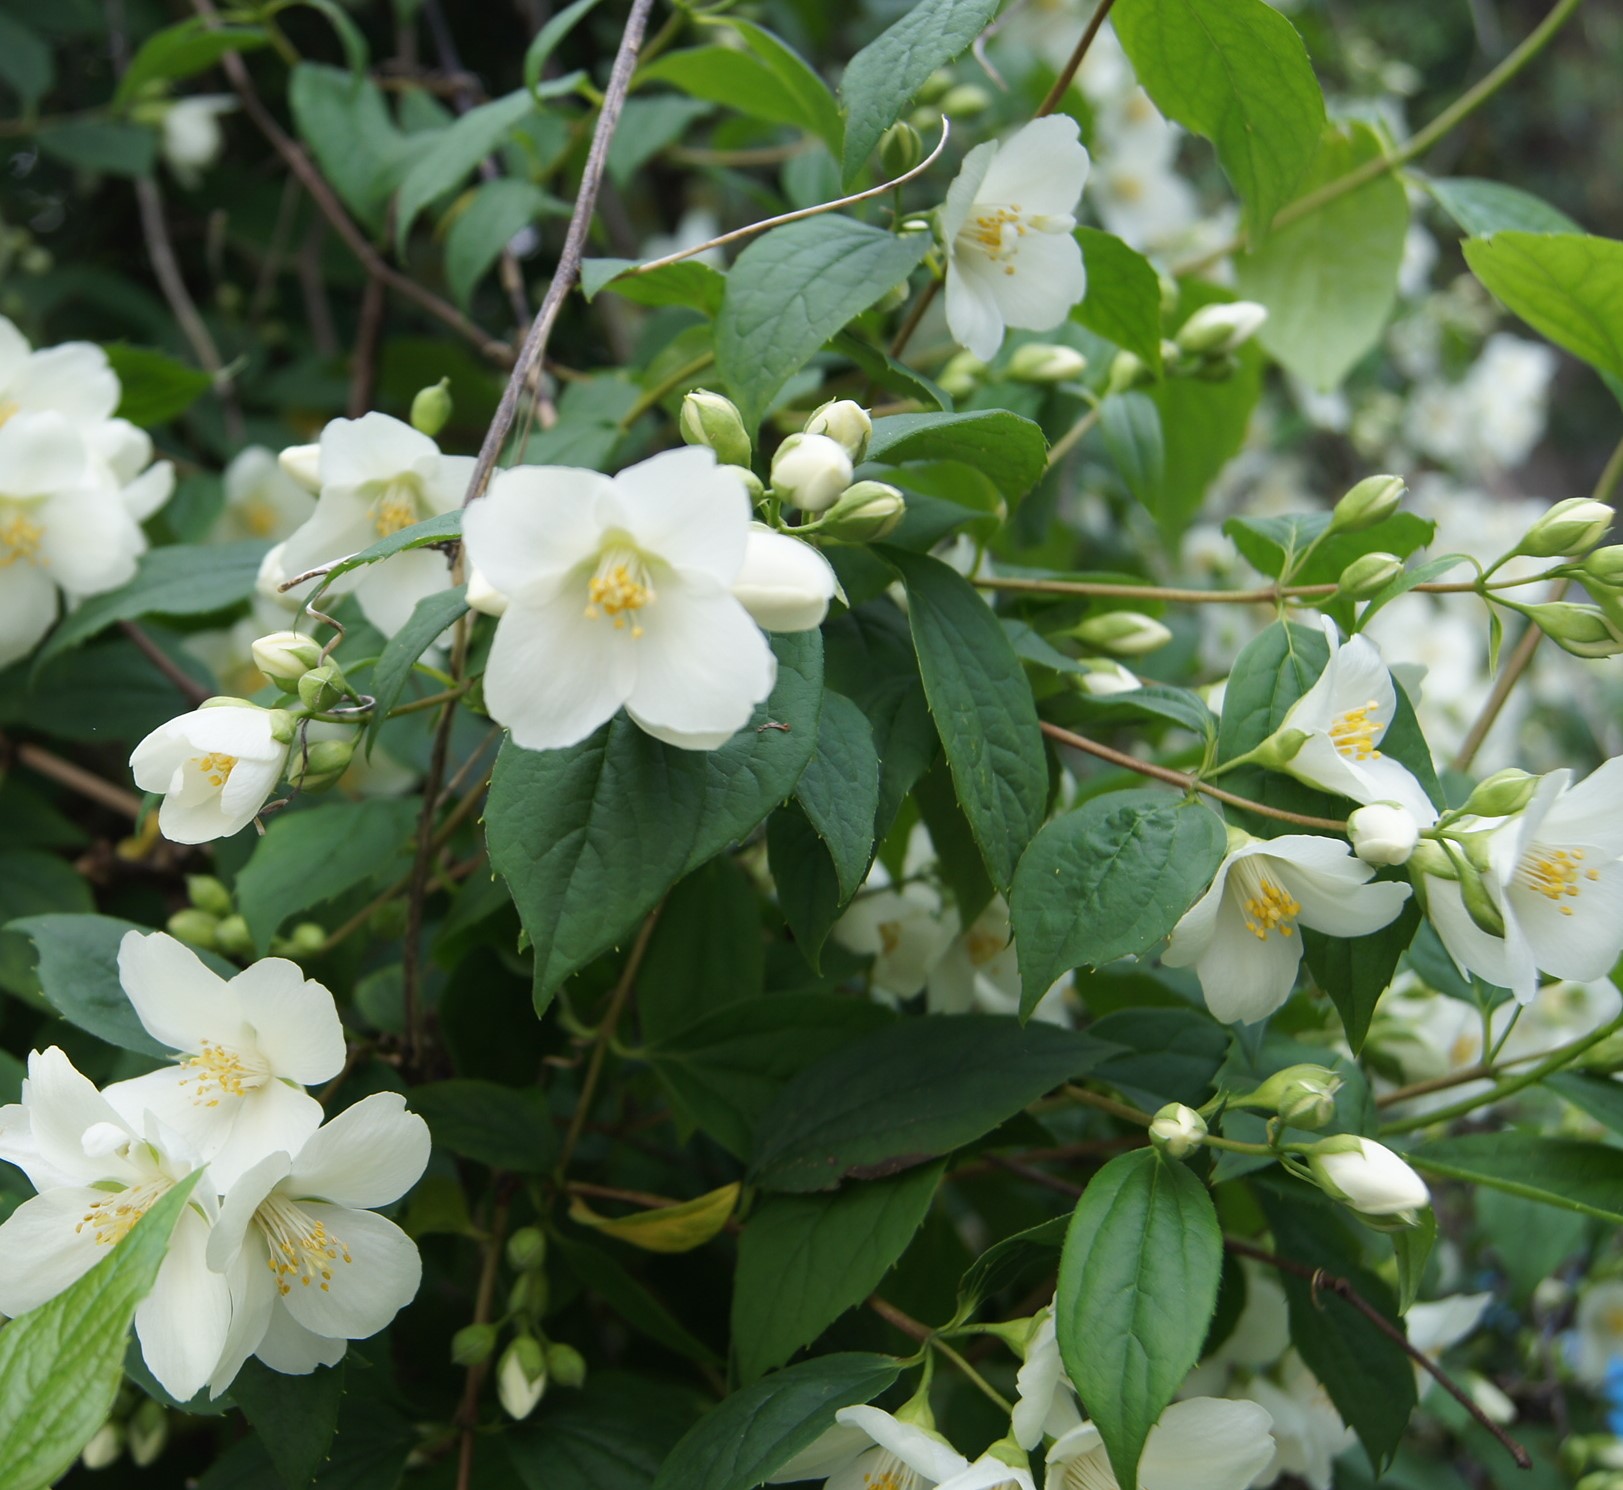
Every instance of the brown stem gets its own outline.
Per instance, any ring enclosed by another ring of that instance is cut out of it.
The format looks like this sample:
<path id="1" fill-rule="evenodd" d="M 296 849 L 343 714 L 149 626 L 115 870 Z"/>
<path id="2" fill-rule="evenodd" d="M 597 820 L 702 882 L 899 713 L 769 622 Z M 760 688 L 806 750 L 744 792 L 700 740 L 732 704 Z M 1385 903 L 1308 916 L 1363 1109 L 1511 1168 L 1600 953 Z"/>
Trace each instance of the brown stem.
<path id="1" fill-rule="evenodd" d="M 919 295 L 891 345 L 889 355 L 894 359 L 899 359 L 926 313 L 941 289 L 942 280 L 932 278 Z"/>
<path id="2" fill-rule="evenodd" d="M 1145 1127 L 1150 1125 L 1152 1118 L 1136 1108 L 1071 1082 L 1063 1088 L 1064 1096 L 1080 1104 L 1090 1106 L 1123 1120 Z"/>
<path id="3" fill-rule="evenodd" d="M 375 390 L 378 347 L 386 304 L 386 283 L 376 276 L 368 278 L 361 300 L 346 410 L 349 419 L 359 419 L 372 408 Z"/>
<path id="4" fill-rule="evenodd" d="M 901 1332 L 920 1344 L 928 1343 L 934 1334 L 932 1330 L 875 1293 L 866 1300 L 867 1307 Z"/>
<path id="5" fill-rule="evenodd" d="M 1529 666 L 1544 636 L 1543 630 L 1529 620 L 1510 656 L 1504 663 L 1489 695 L 1471 726 L 1455 757 L 1454 770 L 1464 773 L 1469 770 L 1486 738 L 1499 717 L 1513 690 Z M 1552 602 L 1560 599 L 1568 587 L 1568 581 L 1562 580 L 1554 586 L 1549 597 Z"/>
<path id="6" fill-rule="evenodd" d="M 1114 0 L 1101 0 L 1076 47 L 1047 95 L 1035 113 L 1034 118 L 1042 118 L 1052 113 L 1063 100 L 1112 7 Z"/>
<path id="7" fill-rule="evenodd" d="M 463 505 L 482 495 L 518 413 L 519 403 L 534 376 L 539 373 L 550 337 L 564 301 L 577 283 L 600 185 L 607 164 L 608 150 L 622 111 L 653 0 L 633 0 L 607 86 L 560 257 L 538 313 L 526 337 L 480 451 Z"/>
<path id="8" fill-rule="evenodd" d="M 1334 583 L 1288 586 L 1270 585 L 1237 590 L 1215 590 L 1112 583 L 1101 581 L 1075 581 L 989 576 L 975 576 L 972 581 L 978 588 L 1007 592 L 1118 599 L 1133 599 L 1179 604 L 1272 604 L 1286 599 L 1321 598 L 1335 593 L 1340 587 Z M 1413 587 L 1414 592 L 1440 594 L 1478 593 L 1476 581 L 1448 582 L 1424 582 Z"/>
<path id="9" fill-rule="evenodd" d="M 0 762 L 8 756 L 17 763 L 134 822 L 139 818 L 143 805 L 142 798 L 102 779 L 89 771 L 32 743 L 11 743 L 0 735 Z"/>
<path id="10" fill-rule="evenodd" d="M 1040 721 L 1040 728 L 1045 735 L 1059 742 L 1143 775 L 1186 789 L 1200 792 L 1222 802 L 1272 819 L 1310 828 L 1338 833 L 1346 831 L 1346 822 L 1286 811 L 1223 790 L 1186 773 L 1149 763 L 1086 738 L 1047 721 Z"/>
<path id="11" fill-rule="evenodd" d="M 473 1324 L 489 1323 L 510 1214 L 510 1179 L 498 1173 L 492 1179 L 497 1186 L 483 1266 L 477 1288 Z M 489 1369 L 489 1358 L 468 1367 L 456 1418 L 460 1432 L 457 1490 L 471 1490 L 479 1394 Z"/>
<path id="12" fill-rule="evenodd" d="M 119 622 L 120 629 L 145 657 L 194 705 L 200 705 L 212 695 L 210 690 L 201 685 L 181 668 L 133 621 L 125 620 Z"/>
<path id="13" fill-rule="evenodd" d="M 1083 1187 L 1053 1175 L 1033 1165 L 1012 1157 L 998 1154 L 987 1154 L 987 1163 L 991 1166 L 1000 1169 L 1072 1199 L 1080 1198 L 1083 1193 Z"/>
<path id="14" fill-rule="evenodd" d="M 1404 1332 L 1358 1292 L 1347 1279 L 1328 1273 L 1323 1269 L 1282 1257 L 1240 1239 L 1224 1237 L 1224 1247 L 1234 1255 L 1247 1258 L 1308 1281 L 1314 1293 L 1325 1292 L 1341 1298 L 1404 1351 L 1414 1363 L 1427 1372 L 1467 1410 L 1476 1422 L 1493 1436 L 1522 1470 L 1531 1469 L 1532 1462 L 1527 1450 L 1489 1417 L 1437 1362 L 1411 1344 Z"/>

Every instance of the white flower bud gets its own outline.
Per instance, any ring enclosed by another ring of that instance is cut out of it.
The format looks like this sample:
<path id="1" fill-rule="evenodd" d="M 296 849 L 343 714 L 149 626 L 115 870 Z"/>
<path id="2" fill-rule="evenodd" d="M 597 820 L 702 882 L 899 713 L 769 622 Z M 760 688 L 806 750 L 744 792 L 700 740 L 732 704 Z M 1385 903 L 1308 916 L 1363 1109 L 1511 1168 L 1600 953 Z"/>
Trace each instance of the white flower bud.
<path id="1" fill-rule="evenodd" d="M 819 532 L 831 538 L 853 543 L 879 541 L 895 530 L 905 515 L 906 505 L 904 495 L 896 487 L 877 481 L 861 481 L 849 487 L 818 524 Z"/>
<path id="2" fill-rule="evenodd" d="M 1572 556 L 1588 553 L 1609 530 L 1615 511 L 1606 504 L 1586 498 L 1572 498 L 1557 503 L 1538 519 L 1524 536 L 1515 552 L 1541 558 Z"/>
<path id="3" fill-rule="evenodd" d="M 313 493 L 319 493 L 321 487 L 320 466 L 320 445 L 317 443 L 284 448 L 278 455 L 278 462 L 284 472 L 302 487 Z"/>
<path id="4" fill-rule="evenodd" d="M 169 1440 L 169 1415 L 160 1402 L 148 1397 L 138 1405 L 130 1417 L 127 1427 L 129 1455 L 136 1467 L 148 1467 L 160 1457 Z"/>
<path id="5" fill-rule="evenodd" d="M 1197 1111 L 1181 1103 L 1171 1103 L 1162 1107 L 1156 1114 L 1149 1127 L 1149 1135 L 1153 1143 L 1172 1158 L 1181 1159 L 1199 1149 L 1205 1141 L 1208 1131 L 1206 1122 Z"/>
<path id="6" fill-rule="evenodd" d="M 1268 311 L 1261 305 L 1247 300 L 1224 304 L 1210 304 L 1197 309 L 1182 326 L 1176 336 L 1176 343 L 1182 351 L 1201 356 L 1226 354 L 1234 351 L 1254 336 L 1268 318 Z"/>
<path id="7" fill-rule="evenodd" d="M 321 664 L 321 646 L 312 638 L 293 631 L 281 631 L 256 639 L 251 645 L 251 654 L 254 662 L 261 672 L 288 692 L 294 691 L 306 673 Z"/>
<path id="8" fill-rule="evenodd" d="M 840 443 L 825 435 L 803 433 L 789 436 L 775 454 L 771 468 L 771 487 L 778 496 L 805 511 L 820 512 L 832 506 L 852 482 L 853 469 L 850 457 Z"/>
<path id="9" fill-rule="evenodd" d="M 832 439 L 844 449 L 853 463 L 859 463 L 865 458 L 872 431 L 872 422 L 868 411 L 851 399 L 827 401 L 812 413 L 804 425 L 804 433 L 824 435 Z"/>
<path id="10" fill-rule="evenodd" d="M 836 589 L 836 578 L 826 559 L 807 543 L 753 523 L 746 538 L 744 561 L 732 585 L 733 594 L 763 630 L 782 632 L 812 630 L 821 624 Z"/>
<path id="11" fill-rule="evenodd" d="M 1097 697 L 1105 697 L 1135 691 L 1143 686 L 1139 678 L 1121 663 L 1103 659 L 1089 659 L 1082 664 L 1087 672 L 1076 675 L 1076 683 L 1085 694 Z"/>
<path id="12" fill-rule="evenodd" d="M 214 165 L 225 143 L 218 115 L 236 107 L 235 101 L 228 96 L 206 95 L 180 99 L 171 104 L 163 114 L 161 140 L 164 158 L 177 178 L 186 186 L 195 186 L 204 170 Z"/>
<path id="13" fill-rule="evenodd" d="M 1308 1162 L 1314 1177 L 1327 1194 L 1365 1216 L 1375 1218 L 1401 1218 L 1413 1225 L 1416 1213 L 1430 1203 L 1429 1190 L 1418 1174 L 1396 1153 L 1373 1140 L 1353 1135 L 1338 1135 L 1321 1141 L 1308 1153 Z"/>
<path id="14" fill-rule="evenodd" d="M 509 601 L 506 595 L 494 587 L 481 571 L 470 566 L 467 580 L 466 599 L 471 610 L 494 617 L 499 617 L 506 611 Z"/>
<path id="15" fill-rule="evenodd" d="M 684 396 L 678 420 L 680 434 L 687 444 L 712 449 L 721 464 L 748 467 L 752 453 L 752 444 L 737 407 L 724 396 L 705 389 L 693 389 Z"/>
<path id="16" fill-rule="evenodd" d="M 86 1469 L 94 1471 L 109 1467 L 121 1457 L 123 1445 L 122 1433 L 118 1424 L 110 1421 L 103 1424 L 89 1440 L 81 1452 L 80 1459 Z"/>
<path id="17" fill-rule="evenodd" d="M 1071 633 L 1085 645 L 1120 656 L 1140 656 L 1158 649 L 1172 640 L 1172 633 L 1164 624 L 1142 613 L 1122 610 L 1106 612 L 1089 618 L 1078 625 Z"/>
<path id="18" fill-rule="evenodd" d="M 1042 384 L 1065 382 L 1079 377 L 1086 370 L 1087 360 L 1082 353 L 1071 347 L 1057 344 L 1029 343 L 1018 348 L 1011 356 L 1005 370 L 1006 376 L 1015 381 Z"/>
<path id="19" fill-rule="evenodd" d="M 512 1341 L 502 1355 L 497 1370 L 497 1390 L 500 1403 L 509 1416 L 518 1421 L 528 1417 L 542 1399 L 547 1385 L 547 1369 L 545 1353 L 539 1342 L 528 1336 L 520 1336 Z"/>
<path id="20" fill-rule="evenodd" d="M 1418 821 L 1405 807 L 1392 803 L 1380 802 L 1358 808 L 1348 817 L 1348 833 L 1355 855 L 1366 863 L 1377 866 L 1405 864 L 1417 846 L 1420 832 Z"/>
<path id="21" fill-rule="evenodd" d="M 1333 510 L 1330 532 L 1352 533 L 1362 531 L 1384 520 L 1396 511 L 1405 489 L 1405 483 L 1401 477 L 1383 474 L 1369 477 L 1358 483 L 1339 500 Z"/>

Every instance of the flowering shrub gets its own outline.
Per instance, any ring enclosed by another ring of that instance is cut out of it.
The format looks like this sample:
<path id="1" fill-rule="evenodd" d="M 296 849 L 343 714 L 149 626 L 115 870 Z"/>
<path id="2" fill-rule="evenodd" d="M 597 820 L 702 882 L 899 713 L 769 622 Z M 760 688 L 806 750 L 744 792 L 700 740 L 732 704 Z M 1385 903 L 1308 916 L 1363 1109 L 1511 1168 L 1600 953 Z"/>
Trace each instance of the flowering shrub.
<path id="1" fill-rule="evenodd" d="M 0 200 L 0 1199 L 0 1485 L 257 1486 L 722 1490 L 818 1481 L 834 1490 L 1190 1490 L 1391 1485 L 1622 1485 L 1623 955 L 1623 545 L 1608 543 L 1623 466 L 1623 242 L 1585 230 L 1521 181 L 1443 174 L 1460 139 L 1541 74 L 1618 38 L 1581 0 L 1556 0 L 1453 97 L 1405 112 L 1426 78 L 1365 34 L 1364 11 L 1234 0 L 963 0 L 527 5 L 273 3 L 49 7 L 27 0 L 0 16 L 9 164 Z"/>

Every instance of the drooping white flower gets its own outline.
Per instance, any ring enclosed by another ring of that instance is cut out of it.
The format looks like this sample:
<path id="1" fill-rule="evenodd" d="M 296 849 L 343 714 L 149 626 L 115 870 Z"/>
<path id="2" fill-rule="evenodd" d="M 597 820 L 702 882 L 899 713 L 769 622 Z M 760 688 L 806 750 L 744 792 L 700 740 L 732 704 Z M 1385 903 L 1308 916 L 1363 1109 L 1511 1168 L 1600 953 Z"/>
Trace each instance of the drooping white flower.
<path id="1" fill-rule="evenodd" d="M 179 1053 L 178 1064 L 109 1086 L 107 1099 L 127 1115 L 147 1109 L 209 1162 L 212 1178 L 223 1191 L 269 1151 L 296 1152 L 321 1124 L 321 1106 L 303 1087 L 332 1079 L 346 1058 L 344 1036 L 332 995 L 320 984 L 306 979 L 299 965 L 281 958 L 262 959 L 227 981 L 208 968 L 191 949 L 167 934 L 131 932 L 121 940 L 118 961 L 121 982 L 144 1028 L 154 1039 Z"/>
<path id="2" fill-rule="evenodd" d="M 970 1462 L 932 1428 L 868 1405 L 841 1408 L 835 1415 L 836 1426 L 775 1471 L 768 1484 L 818 1479 L 825 1480 L 825 1490 L 931 1490 L 967 1470 Z"/>
<path id="3" fill-rule="evenodd" d="M 0 1228 L 0 1313 L 15 1316 L 40 1305 L 72 1284 L 121 1241 L 151 1206 L 199 1165 L 176 1138 L 150 1117 L 138 1132 L 59 1049 L 31 1053 L 21 1103 L 0 1111 L 0 1157 L 23 1168 L 40 1193 L 17 1208 Z M 199 1391 L 218 1361 L 234 1311 L 227 1281 L 205 1267 L 204 1256 L 215 1208 L 213 1191 L 206 1180 L 194 1190 L 176 1224 L 152 1291 L 136 1310 L 135 1327 L 147 1365 L 166 1390 L 183 1402 Z"/>
<path id="4" fill-rule="evenodd" d="M 255 539 L 278 541 L 286 539 L 314 515 L 312 496 L 283 470 L 276 454 L 264 446 L 252 445 L 237 453 L 224 472 L 225 504 L 209 536 L 216 541 Z"/>
<path id="5" fill-rule="evenodd" d="M 1086 279 L 1080 247 L 1072 235 L 1074 214 L 1088 172 L 1089 156 L 1069 115 L 1051 115 L 1028 124 L 1003 143 L 987 142 L 970 151 L 950 188 L 940 219 L 947 254 L 946 315 L 953 337 L 976 356 L 989 361 L 1000 348 L 1006 326 L 1042 332 L 1060 324 L 1086 291 Z"/>
<path id="6" fill-rule="evenodd" d="M 1354 857 L 1344 841 L 1297 833 L 1264 840 L 1233 833 L 1234 845 L 1222 862 L 1207 893 L 1178 921 L 1162 959 L 1169 966 L 1194 966 L 1210 1011 L 1223 1022 L 1256 1022 L 1283 1005 L 1293 988 L 1302 953 L 1298 925 L 1334 936 L 1356 937 L 1378 930 L 1398 915 L 1411 890 L 1406 884 L 1370 881 L 1373 869 Z"/>
<path id="7" fill-rule="evenodd" d="M 612 477 L 569 467 L 518 467 L 498 473 L 487 495 L 468 509 L 463 532 L 470 560 L 509 601 L 498 625 L 483 685 L 489 710 L 521 747 L 550 750 L 578 743 L 624 707 L 634 723 L 660 740 L 685 749 L 715 749 L 731 738 L 772 690 L 777 662 L 759 627 L 730 589 L 744 564 L 751 507 L 742 480 L 701 446 L 663 452 Z"/>
<path id="8" fill-rule="evenodd" d="M 207 1249 L 208 1267 L 232 1279 L 238 1301 L 229 1336 L 209 1384 L 212 1396 L 224 1391 L 250 1353 L 284 1374 L 305 1374 L 342 1356 L 347 1341 L 377 1334 L 415 1296 L 422 1272 L 416 1245 L 400 1228 L 373 1210 L 397 1200 L 418 1181 L 429 1158 L 430 1140 L 426 1123 L 408 1111 L 399 1093 L 377 1093 L 346 1109 L 305 1141 L 296 1154 L 274 1151 L 248 1170 L 226 1192 Z"/>
<path id="9" fill-rule="evenodd" d="M 802 541 L 752 522 L 748 532 L 743 561 L 731 584 L 731 591 L 763 630 L 788 632 L 814 629 L 821 624 L 838 586 L 832 569 L 819 551 Z"/>
<path id="10" fill-rule="evenodd" d="M 1286 1354 L 1279 1370 L 1280 1382 L 1258 1374 L 1236 1391 L 1260 1406 L 1272 1416 L 1273 1456 L 1253 1482 L 1256 1486 L 1269 1486 L 1286 1474 L 1297 1476 L 1314 1490 L 1333 1490 L 1334 1460 L 1356 1442 L 1353 1430 L 1344 1423 L 1325 1389 L 1293 1349 Z"/>
<path id="11" fill-rule="evenodd" d="M 177 180 L 189 188 L 198 185 L 204 171 L 217 162 L 225 141 L 218 118 L 237 107 L 237 100 L 229 95 L 200 95 L 175 100 L 164 112 L 161 127 L 161 149 L 167 164 Z"/>
<path id="12" fill-rule="evenodd" d="M 1267 1411 L 1254 1402 L 1198 1397 L 1170 1404 L 1146 1438 L 1138 1472 L 1138 1490 L 1243 1490 L 1273 1457 L 1272 1420 Z M 1058 1439 L 1048 1451 L 1048 1484 L 1055 1490 L 1120 1490 L 1099 1430 L 1089 1421 Z"/>
<path id="13" fill-rule="evenodd" d="M 289 735 L 283 731 L 288 715 L 232 701 L 201 708 L 165 723 L 139 742 L 129 760 L 136 783 L 144 791 L 164 793 L 158 823 L 164 836 L 177 843 L 199 843 L 234 834 L 253 820 L 280 780 L 287 760 Z"/>
<path id="14" fill-rule="evenodd" d="M 289 577 L 366 549 L 380 539 L 460 506 L 472 474 L 474 458 L 442 455 L 435 442 L 403 422 L 374 411 L 356 420 L 334 419 L 323 430 L 319 450 L 320 494 L 313 514 L 286 540 L 280 563 Z M 444 556 L 428 548 L 405 552 L 352 572 L 334 584 L 339 593 L 352 589 L 368 622 L 390 637 L 406 623 L 418 601 L 450 585 L 450 571 Z"/>
<path id="15" fill-rule="evenodd" d="M 996 895 L 968 929 L 950 942 L 926 975 L 927 1009 L 933 1013 L 968 1013 L 1018 1014 L 1022 991 L 1007 902 Z M 1044 1022 L 1066 1025 L 1071 1021 L 1066 996 L 1072 982 L 1068 975 L 1056 981 L 1044 995 L 1030 1016 Z"/>

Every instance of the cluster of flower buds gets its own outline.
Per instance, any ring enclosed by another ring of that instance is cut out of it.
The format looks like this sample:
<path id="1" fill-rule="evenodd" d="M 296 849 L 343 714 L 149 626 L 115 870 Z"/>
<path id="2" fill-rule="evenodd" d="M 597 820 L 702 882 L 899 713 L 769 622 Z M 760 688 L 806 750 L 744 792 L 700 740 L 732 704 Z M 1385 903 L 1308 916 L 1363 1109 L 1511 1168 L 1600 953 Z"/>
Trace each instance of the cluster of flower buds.
<path id="1" fill-rule="evenodd" d="M 1499 561 L 1520 557 L 1575 560 L 1550 572 L 1583 584 L 1594 604 L 1559 600 L 1536 604 L 1503 603 L 1518 611 L 1565 651 L 1583 658 L 1603 658 L 1623 653 L 1623 545 L 1599 546 L 1610 530 L 1615 516 L 1614 508 L 1594 499 L 1574 498 L 1555 503 L 1529 528 L 1517 545 Z"/>
<path id="2" fill-rule="evenodd" d="M 171 915 L 165 927 L 178 940 L 204 951 L 215 951 L 234 958 L 251 959 L 257 955 L 255 941 L 245 918 L 237 910 L 230 889 L 212 875 L 189 875 L 185 878 L 189 904 Z M 314 920 L 296 923 L 285 937 L 274 938 L 270 947 L 271 955 L 301 961 L 318 955 L 326 943 L 326 929 Z"/>
<path id="3" fill-rule="evenodd" d="M 1341 1077 L 1327 1067 L 1311 1064 L 1296 1064 L 1275 1073 L 1250 1093 L 1228 1098 L 1228 1107 L 1273 1113 L 1285 1125 L 1310 1131 L 1324 1127 L 1334 1119 L 1336 1097 L 1343 1085 Z"/>
<path id="4" fill-rule="evenodd" d="M 1237 351 L 1256 335 L 1268 317 L 1266 308 L 1254 302 L 1238 301 L 1205 305 L 1191 314 L 1173 337 L 1160 343 L 1164 377 L 1195 378 L 1205 381 L 1224 381 L 1238 369 Z M 1118 394 L 1154 381 L 1153 369 L 1134 353 L 1123 349 L 1112 359 L 1106 391 Z"/>

